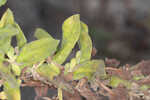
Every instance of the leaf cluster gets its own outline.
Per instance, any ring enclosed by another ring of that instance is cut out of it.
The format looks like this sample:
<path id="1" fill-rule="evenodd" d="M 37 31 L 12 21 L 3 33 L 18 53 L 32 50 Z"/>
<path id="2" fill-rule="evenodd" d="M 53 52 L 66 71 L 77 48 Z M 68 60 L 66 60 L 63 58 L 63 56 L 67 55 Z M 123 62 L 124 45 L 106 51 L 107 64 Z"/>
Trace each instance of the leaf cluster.
<path id="1" fill-rule="evenodd" d="M 80 20 L 80 15 L 78 14 L 74 15 L 70 17 L 65 20 L 62 26 L 62 31 L 63 33 L 61 45 L 62 46 L 58 47 L 60 40 L 55 39 L 47 32 L 43 29 L 39 28 L 36 29 L 34 36 L 37 39 L 33 41 L 28 43 L 27 44 L 27 40 L 23 32 L 20 27 L 14 19 L 14 15 L 10 9 L 7 10 L 2 17 L 0 21 L 0 80 L 3 82 L 0 84 L 4 86 L 4 95 L 5 93 L 8 100 L 20 100 L 21 98 L 20 88 L 24 82 L 26 84 L 27 76 L 31 75 L 32 80 L 37 81 L 41 81 L 45 83 L 48 82 L 54 85 L 58 88 L 58 94 L 61 95 L 62 89 L 72 92 L 67 84 L 62 82 L 58 77 L 62 77 L 68 81 L 72 80 L 78 80 L 83 78 L 87 78 L 89 80 L 93 80 L 96 72 L 98 72 L 99 76 L 105 76 L 104 66 L 104 62 L 101 60 L 91 60 L 92 46 L 92 42 L 90 37 L 88 34 L 88 28 L 86 24 Z M 70 62 L 64 63 L 76 44 L 80 45 L 78 50 L 75 57 L 70 60 Z M 13 47 L 11 43 L 13 37 L 15 37 L 17 42 L 17 46 Z M 67 79 L 68 76 L 71 76 L 71 78 Z M 99 68 L 101 71 L 99 74 Z M 4 0 L 1 4 L 3 5 Z"/>

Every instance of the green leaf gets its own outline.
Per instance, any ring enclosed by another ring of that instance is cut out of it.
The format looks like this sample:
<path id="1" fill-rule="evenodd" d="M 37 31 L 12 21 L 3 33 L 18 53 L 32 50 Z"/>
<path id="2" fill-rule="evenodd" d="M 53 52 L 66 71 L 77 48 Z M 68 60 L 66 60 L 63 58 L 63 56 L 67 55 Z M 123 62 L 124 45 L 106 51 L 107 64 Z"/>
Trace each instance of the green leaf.
<path id="1" fill-rule="evenodd" d="M 43 29 L 41 28 L 37 28 L 35 32 L 34 37 L 36 37 L 38 39 L 45 38 L 49 38 L 53 39 L 53 37 L 47 32 Z"/>
<path id="2" fill-rule="evenodd" d="M 5 53 L 9 50 L 10 47 L 11 37 L 5 38 L 0 37 L 0 53 L 4 54 Z"/>
<path id="3" fill-rule="evenodd" d="M 5 81 L 3 85 L 4 85 L 4 92 L 6 93 L 8 100 L 21 100 L 20 89 L 20 80 L 16 80 L 16 79 L 11 77 L 11 80 L 9 80 Z"/>
<path id="4" fill-rule="evenodd" d="M 81 32 L 79 40 L 79 45 L 81 53 L 81 54 L 80 62 L 87 61 L 85 60 L 90 60 L 92 51 L 92 42 L 90 36 L 88 34 L 88 29 L 87 25 L 82 22 L 81 23 Z"/>
<path id="5" fill-rule="evenodd" d="M 69 72 L 73 72 L 73 70 L 75 67 L 77 63 L 75 58 L 71 59 L 70 63 L 66 63 L 65 65 L 65 69 L 64 74 L 67 74 Z"/>
<path id="6" fill-rule="evenodd" d="M 14 74 L 14 75 L 19 76 L 21 74 L 21 70 L 19 66 L 15 64 L 12 64 L 12 70 Z"/>
<path id="7" fill-rule="evenodd" d="M 18 31 L 13 24 L 14 24 L 14 19 L 13 14 L 9 8 L 4 14 L 1 19 L 0 24 L 0 52 L 3 53 L 7 53 L 11 45 L 10 46 L 11 41 L 11 37 L 19 33 Z"/>
<path id="8" fill-rule="evenodd" d="M 110 82 L 110 84 L 111 86 L 116 88 L 119 84 L 122 84 L 128 88 L 132 87 L 131 86 L 131 83 L 126 80 L 124 80 L 116 76 L 112 76 Z"/>
<path id="9" fill-rule="evenodd" d="M 7 0 L 0 0 L 0 7 L 6 4 Z"/>
<path id="10" fill-rule="evenodd" d="M 17 44 L 18 47 L 20 48 L 24 46 L 27 42 L 26 37 L 25 37 L 23 32 L 22 31 L 20 27 L 16 22 L 15 25 L 19 32 L 16 36 Z"/>
<path id="11" fill-rule="evenodd" d="M 4 55 L 0 50 L 0 65 L 1 67 L 1 63 L 2 63 L 4 59 Z"/>
<path id="12" fill-rule="evenodd" d="M 0 28 L 0 52 L 5 53 L 7 53 L 9 49 L 11 46 L 11 40 L 12 36 L 16 35 L 17 33 L 18 35 L 18 30 L 10 25 L 5 26 L 4 28 Z"/>
<path id="13" fill-rule="evenodd" d="M 80 63 L 81 55 L 81 51 L 80 50 L 76 52 L 76 57 L 75 55 L 76 63 L 79 64 Z"/>
<path id="14" fill-rule="evenodd" d="M 11 10 L 9 9 L 7 9 L 7 10 L 3 15 L 0 22 L 0 28 L 4 27 L 4 26 L 9 24 L 12 25 L 15 23 L 13 14 Z"/>
<path id="15" fill-rule="evenodd" d="M 8 51 L 7 54 L 7 56 L 10 58 L 8 59 L 13 59 L 14 61 L 14 54 L 15 52 L 13 47 L 11 46 Z"/>
<path id="16" fill-rule="evenodd" d="M 97 71 L 98 67 L 100 67 L 101 63 L 101 61 L 99 60 L 91 60 L 93 61 L 89 61 L 83 62 L 77 65 L 76 67 L 78 67 L 73 73 L 73 79 L 76 80 L 80 79 L 84 77 L 88 78 L 90 80 L 93 76 L 96 71 Z"/>
<path id="17" fill-rule="evenodd" d="M 0 29 L 0 37 L 11 37 L 19 33 L 19 32 L 14 26 L 10 25 L 6 25 L 5 27 L 1 28 Z"/>
<path id="18" fill-rule="evenodd" d="M 59 75 L 60 71 L 59 66 L 58 68 L 55 64 L 51 63 L 53 64 L 43 64 L 36 69 L 38 70 L 36 70 L 38 74 L 51 80 L 53 80 L 54 77 L 58 75 Z"/>
<path id="19" fill-rule="evenodd" d="M 76 15 L 74 15 L 65 20 L 63 26 L 62 25 L 63 37 L 61 47 L 60 49 L 53 58 L 53 62 L 54 61 L 59 64 L 65 63 L 64 62 L 69 55 L 75 45 L 79 38 L 80 34 L 80 18 L 78 14 Z"/>
<path id="20" fill-rule="evenodd" d="M 0 72 L 1 76 L 0 76 L 4 81 L 3 85 L 4 87 L 4 92 L 6 93 L 8 100 L 20 100 L 21 99 L 20 94 L 20 86 L 21 80 L 15 78 L 15 76 L 11 73 L 10 66 L 4 66 L 4 64 L 2 63 L 0 63 Z"/>
<path id="21" fill-rule="evenodd" d="M 29 66 L 36 63 L 41 61 L 48 57 L 48 56 L 52 56 L 54 52 L 55 52 L 59 42 L 59 40 L 49 39 L 51 38 L 44 38 L 42 39 L 38 39 L 40 40 L 33 41 L 27 44 L 25 44 L 25 45 L 22 49 L 18 57 L 17 58 L 17 62 L 20 63 L 21 63 L 25 66 L 29 65 Z"/>
<path id="22" fill-rule="evenodd" d="M 14 36 L 14 33 L 16 36 L 17 42 L 17 46 L 20 47 L 22 47 L 26 42 L 27 41 L 21 29 L 18 24 L 14 21 L 14 17 L 12 11 L 9 9 L 7 9 L 7 10 L 2 17 L 0 23 L 0 27 L 1 29 L 0 34 L 4 36 L 4 33 L 5 35 L 9 35 L 9 37 L 12 33 Z M 15 32 L 16 30 L 18 34 L 16 34 L 15 33 Z M 5 26 L 10 26 L 8 28 Z M 7 33 L 9 33 L 9 34 L 5 34 Z M 2 32 L 3 34 L 1 34 Z"/>

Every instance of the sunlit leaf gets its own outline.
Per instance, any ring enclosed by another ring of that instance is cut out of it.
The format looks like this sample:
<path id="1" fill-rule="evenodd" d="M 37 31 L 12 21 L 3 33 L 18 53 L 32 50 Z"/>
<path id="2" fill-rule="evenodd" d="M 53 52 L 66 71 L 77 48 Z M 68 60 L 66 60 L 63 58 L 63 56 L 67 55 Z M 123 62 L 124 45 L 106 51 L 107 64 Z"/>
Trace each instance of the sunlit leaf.
<path id="1" fill-rule="evenodd" d="M 20 100 L 21 99 L 20 96 L 20 86 L 21 80 L 15 78 L 15 76 L 11 73 L 10 66 L 5 66 L 4 64 L 0 63 L 0 73 L 1 77 L 4 81 L 3 85 L 4 87 L 4 92 L 6 93 L 8 100 Z"/>
<path id="2" fill-rule="evenodd" d="M 2 17 L 0 23 L 0 52 L 4 53 L 8 53 L 7 52 L 11 45 L 10 46 L 11 41 L 11 37 L 19 33 L 18 32 L 18 31 L 13 24 L 14 24 L 14 19 L 13 14 L 10 9 L 7 9 L 7 10 Z"/>
<path id="3" fill-rule="evenodd" d="M 0 100 L 6 100 L 7 98 L 6 93 L 4 92 L 0 92 Z"/>
<path id="4" fill-rule="evenodd" d="M 77 50 L 75 58 L 72 58 L 70 62 L 65 64 L 65 67 L 64 74 L 67 74 L 69 72 L 73 72 L 73 71 L 78 64 L 80 63 L 81 53 L 82 52 L 78 51 Z"/>
<path id="5" fill-rule="evenodd" d="M 17 58 L 17 62 L 20 63 L 21 63 L 25 65 L 31 65 L 43 60 L 49 56 L 53 56 L 51 55 L 55 52 L 59 42 L 59 40 L 56 40 L 48 38 L 44 38 L 42 39 L 38 39 L 40 40 L 33 41 L 27 44 L 25 44 L 25 45 L 22 49 L 18 57 Z"/>
<path id="6" fill-rule="evenodd" d="M 1 28 L 0 29 L 0 37 L 8 37 L 13 36 L 19 33 L 19 32 L 16 28 L 11 25 L 6 25 L 5 27 Z"/>
<path id="7" fill-rule="evenodd" d="M 22 31 L 20 27 L 17 23 L 15 23 L 15 27 L 18 29 L 19 33 L 16 35 L 17 45 L 19 48 L 23 47 L 27 42 L 26 37 L 25 37 L 23 32 Z"/>
<path id="8" fill-rule="evenodd" d="M 14 75 L 19 76 L 21 74 L 21 70 L 19 66 L 15 64 L 12 64 L 12 70 L 14 74 Z"/>
<path id="9" fill-rule="evenodd" d="M 79 64 L 80 63 L 81 55 L 81 51 L 80 50 L 76 52 L 76 57 L 75 55 L 76 63 Z"/>
<path id="10" fill-rule="evenodd" d="M 9 9 L 7 9 L 7 10 L 3 15 L 0 22 L 0 28 L 4 27 L 6 25 L 10 24 L 11 25 L 15 23 L 13 14 L 11 10 Z"/>
<path id="11" fill-rule="evenodd" d="M 5 3 L 6 5 L 7 0 L 0 0 L 0 7 L 4 5 Z"/>
<path id="12" fill-rule="evenodd" d="M 60 71 L 58 67 L 54 64 L 53 63 L 51 64 L 44 64 L 38 67 L 37 72 L 38 74 L 51 80 L 56 76 L 59 75 Z"/>
<path id="13" fill-rule="evenodd" d="M 11 59 L 13 59 L 14 54 L 15 52 L 14 53 L 14 48 L 11 46 L 8 51 L 7 54 L 7 56 Z"/>
<path id="14" fill-rule="evenodd" d="M 65 69 L 64 74 L 67 74 L 68 72 L 72 72 L 77 63 L 76 64 L 76 59 L 74 58 L 72 59 L 71 59 L 70 63 L 66 63 L 65 65 Z"/>
<path id="15" fill-rule="evenodd" d="M 9 36 L 8 35 L 10 36 L 12 33 L 12 35 L 16 35 L 17 42 L 17 46 L 20 47 L 21 47 L 26 43 L 26 39 L 21 29 L 17 23 L 15 23 L 13 14 L 11 10 L 9 9 L 7 9 L 7 10 L 2 17 L 0 23 L 0 29 L 1 27 L 0 31 L 0 35 L 7 36 L 5 35 Z M 18 34 L 15 34 L 15 32 L 16 30 Z"/>
<path id="16" fill-rule="evenodd" d="M 52 38 L 53 40 L 53 37 L 47 32 L 43 29 L 41 28 L 37 28 L 35 32 L 34 37 L 38 38 L 36 39 L 47 38 Z"/>
<path id="17" fill-rule="evenodd" d="M 60 50 L 59 50 L 53 58 L 53 61 L 58 62 L 56 63 L 62 64 L 66 59 L 72 50 L 79 38 L 80 34 L 80 20 L 79 15 L 74 15 L 72 16 L 65 20 L 65 21 L 62 27 L 63 34 L 63 38 Z"/>
<path id="18" fill-rule="evenodd" d="M 12 36 L 13 36 L 19 33 L 19 32 L 16 28 L 11 25 L 6 25 L 5 27 L 1 28 L 0 29 L 0 52 L 7 53 L 9 49 L 11 46 L 11 40 Z"/>
<path id="19" fill-rule="evenodd" d="M 16 78 L 11 78 L 11 80 L 6 80 L 3 85 L 4 85 L 4 92 L 6 93 L 8 100 L 21 100 L 20 88 L 20 84 L 19 80 L 14 79 Z"/>
<path id="20" fill-rule="evenodd" d="M 1 64 L 4 59 L 4 55 L 0 50 L 0 66 Z"/>
<path id="21" fill-rule="evenodd" d="M 73 79 L 77 80 L 82 78 L 85 77 L 89 79 L 90 80 L 93 76 L 96 71 L 97 71 L 98 67 L 100 67 L 101 63 L 99 60 L 93 60 L 91 61 L 87 61 L 79 64 L 75 67 L 79 67 L 73 72 Z"/>
<path id="22" fill-rule="evenodd" d="M 89 58 L 91 58 L 92 48 L 92 42 L 90 36 L 88 34 L 88 29 L 87 25 L 82 22 L 81 23 L 81 32 L 79 40 L 79 45 L 81 53 L 80 63 L 81 62 L 91 59 Z"/>

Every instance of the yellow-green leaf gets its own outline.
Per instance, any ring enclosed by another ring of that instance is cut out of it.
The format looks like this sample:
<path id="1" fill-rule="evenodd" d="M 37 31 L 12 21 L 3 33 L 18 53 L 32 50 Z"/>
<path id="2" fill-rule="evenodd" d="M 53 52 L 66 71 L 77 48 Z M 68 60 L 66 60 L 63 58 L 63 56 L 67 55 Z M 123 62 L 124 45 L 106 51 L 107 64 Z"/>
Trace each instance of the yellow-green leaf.
<path id="1" fill-rule="evenodd" d="M 8 53 L 7 52 L 10 47 L 11 37 L 17 34 L 18 34 L 18 30 L 15 28 L 14 23 L 14 19 L 13 14 L 10 9 L 7 9 L 7 10 L 2 17 L 0 21 L 0 52 L 4 53 Z"/>
<path id="2" fill-rule="evenodd" d="M 78 14 L 76 15 L 74 15 L 65 20 L 63 26 L 62 25 L 63 37 L 61 47 L 60 49 L 53 58 L 53 62 L 54 61 L 59 64 L 65 63 L 64 62 L 72 50 L 79 38 L 80 34 L 80 18 Z"/>
<path id="3" fill-rule="evenodd" d="M 37 28 L 35 32 L 34 37 L 36 37 L 38 39 L 45 38 L 49 38 L 53 39 L 53 38 L 48 32 L 41 28 Z"/>
<path id="4" fill-rule="evenodd" d="M 19 48 L 23 47 L 27 42 L 26 37 L 25 37 L 23 32 L 22 31 L 20 27 L 17 23 L 15 23 L 15 27 L 18 29 L 19 33 L 16 35 L 17 45 Z"/>
<path id="5" fill-rule="evenodd" d="M 92 42 L 90 36 L 88 34 L 88 27 L 85 23 L 81 22 L 81 32 L 79 40 L 79 45 L 81 53 L 80 63 L 81 62 L 91 59 L 89 58 L 91 58 L 92 48 Z"/>
<path id="6" fill-rule="evenodd" d="M 53 64 L 42 64 L 42 65 L 37 68 L 39 69 L 36 70 L 38 74 L 51 80 L 53 80 L 54 77 L 58 75 L 59 75 L 60 71 L 60 70 L 56 65 L 52 63 Z"/>
<path id="7" fill-rule="evenodd" d="M 59 42 L 59 40 L 56 40 L 48 38 L 44 38 L 42 39 L 38 39 L 40 40 L 33 41 L 27 44 L 25 44 L 25 45 L 22 49 L 18 57 L 17 56 L 17 61 L 18 63 L 22 63 L 24 65 L 30 65 L 34 64 L 43 60 L 49 56 L 53 56 L 51 55 L 55 52 Z"/>
<path id="8" fill-rule="evenodd" d="M 14 60 L 14 54 L 15 52 L 13 47 L 11 46 L 8 51 L 7 54 L 7 56 L 10 58 L 8 59 Z"/>
<path id="9" fill-rule="evenodd" d="M 110 82 L 110 84 L 112 87 L 116 87 L 120 84 L 122 84 L 128 88 L 130 88 L 131 84 L 131 83 L 126 80 L 124 80 L 116 76 L 112 76 Z"/>
<path id="10" fill-rule="evenodd" d="M 19 76 L 21 74 L 21 70 L 19 66 L 14 64 L 12 64 L 12 70 L 14 74 L 14 75 Z"/>
<path id="11" fill-rule="evenodd" d="M 8 100 L 21 100 L 20 87 L 20 82 L 17 82 L 19 81 L 13 78 L 12 79 L 8 81 L 8 80 L 5 81 L 3 85 L 4 85 L 4 92 L 6 93 Z M 11 82 L 11 80 L 12 80 L 12 81 Z"/>
<path id="12" fill-rule="evenodd" d="M 0 37 L 6 37 L 4 38 L 9 37 L 10 37 L 15 35 L 19 33 L 19 31 L 12 25 L 6 25 L 5 27 L 1 28 L 0 29 Z"/>
<path id="13" fill-rule="evenodd" d="M 6 100 L 7 98 L 6 93 L 4 92 L 0 92 L 0 100 Z"/>
<path id="14" fill-rule="evenodd" d="M 4 27 L 6 25 L 10 24 L 11 25 L 15 23 L 13 14 L 11 10 L 9 9 L 7 9 L 7 10 L 3 15 L 0 22 L 0 28 Z"/>
<path id="15" fill-rule="evenodd" d="M 11 37 L 6 38 L 2 37 L 0 37 L 0 53 L 4 54 L 5 53 L 9 50 L 10 47 Z"/>
<path id="16" fill-rule="evenodd" d="M 74 58 L 72 59 L 71 59 L 70 63 L 66 63 L 65 65 L 65 69 L 64 74 L 67 74 L 69 72 L 73 72 L 73 70 L 77 63 L 75 58 Z"/>
<path id="17" fill-rule="evenodd" d="M 0 0 L 0 7 L 4 5 L 5 3 L 6 5 L 7 0 Z"/>
<path id="18" fill-rule="evenodd" d="M 20 100 L 21 99 L 20 96 L 20 86 L 21 80 L 15 78 L 15 76 L 11 73 L 10 66 L 4 66 L 3 63 L 0 63 L 0 71 L 1 77 L 4 81 L 3 85 L 4 87 L 4 92 L 6 93 L 8 100 Z"/>
<path id="19" fill-rule="evenodd" d="M 18 47 L 22 47 L 26 42 L 26 39 L 21 29 L 18 24 L 14 21 L 14 17 L 12 11 L 9 9 L 7 9 L 7 10 L 3 15 L 0 22 L 0 26 L 1 30 L 0 32 L 1 36 L 2 35 L 4 36 L 4 34 L 2 34 L 1 35 L 1 33 L 4 33 L 5 33 L 5 34 L 10 36 L 10 34 L 12 34 L 16 33 L 13 31 L 17 31 L 18 34 L 15 34 L 16 36 L 17 41 L 17 45 Z M 9 28 L 8 30 L 6 26 L 11 26 L 12 28 L 11 29 Z M 9 34 L 6 34 L 6 33 L 9 33 Z M 13 29 L 15 30 L 12 30 Z"/>
<path id="20" fill-rule="evenodd" d="M 14 27 L 11 25 L 6 25 L 5 27 L 1 28 L 0 29 L 0 52 L 3 53 L 7 53 L 9 49 L 11 46 L 11 40 L 12 36 L 16 35 L 17 33 L 18 35 L 18 30 Z"/>
<path id="21" fill-rule="evenodd" d="M 78 67 L 73 73 L 73 79 L 77 80 L 82 78 L 85 77 L 89 79 L 90 80 L 93 76 L 96 71 L 97 71 L 98 67 L 100 67 L 101 62 L 98 60 L 91 60 L 93 61 L 89 61 L 83 62 L 77 65 L 76 67 Z"/>

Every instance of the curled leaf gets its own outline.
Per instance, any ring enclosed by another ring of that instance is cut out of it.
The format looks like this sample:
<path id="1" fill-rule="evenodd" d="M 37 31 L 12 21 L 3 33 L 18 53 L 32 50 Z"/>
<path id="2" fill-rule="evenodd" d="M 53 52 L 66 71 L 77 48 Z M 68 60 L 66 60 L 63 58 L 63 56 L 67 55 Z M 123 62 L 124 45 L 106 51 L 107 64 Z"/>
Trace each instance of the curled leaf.
<path id="1" fill-rule="evenodd" d="M 80 63 L 81 62 L 91 59 L 89 58 L 91 58 L 92 48 L 92 42 L 90 36 L 88 34 L 88 28 L 86 24 L 82 22 L 81 23 L 81 32 L 79 40 L 79 45 L 81 53 Z"/>
<path id="2" fill-rule="evenodd" d="M 53 56 L 53 61 L 54 61 L 59 64 L 65 63 L 64 62 L 67 58 L 75 45 L 79 38 L 80 34 L 80 19 L 78 14 L 76 15 L 74 15 L 70 17 L 66 20 L 65 19 L 64 23 L 62 27 L 63 33 L 63 38 L 60 50 L 58 50 L 58 51 L 54 57 Z"/>
<path id="3" fill-rule="evenodd" d="M 3 15 L 0 22 L 0 28 L 4 27 L 4 26 L 9 24 L 12 25 L 15 23 L 13 14 L 11 10 L 9 9 L 7 9 L 7 10 Z"/>

